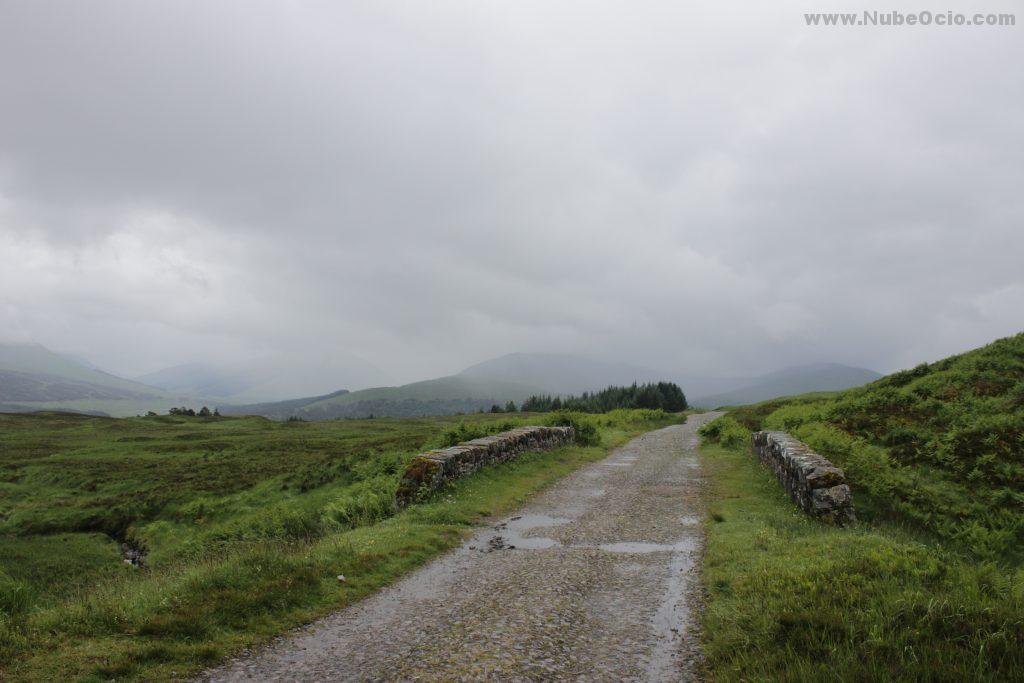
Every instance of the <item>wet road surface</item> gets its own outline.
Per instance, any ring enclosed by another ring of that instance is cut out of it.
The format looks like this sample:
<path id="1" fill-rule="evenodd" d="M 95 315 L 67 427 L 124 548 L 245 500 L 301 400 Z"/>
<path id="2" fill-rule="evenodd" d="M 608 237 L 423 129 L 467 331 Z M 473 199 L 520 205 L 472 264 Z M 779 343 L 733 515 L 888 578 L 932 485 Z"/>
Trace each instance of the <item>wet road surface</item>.
<path id="1" fill-rule="evenodd" d="M 201 675 L 201 681 L 497 680 L 678 681 L 693 678 L 695 643 L 691 595 L 695 589 L 702 536 L 701 466 L 696 452 L 698 427 L 716 415 L 692 415 L 687 423 L 649 432 L 558 482 L 518 511 L 477 532 L 469 541 L 377 594 L 299 630 L 256 653 L 244 655 Z"/>

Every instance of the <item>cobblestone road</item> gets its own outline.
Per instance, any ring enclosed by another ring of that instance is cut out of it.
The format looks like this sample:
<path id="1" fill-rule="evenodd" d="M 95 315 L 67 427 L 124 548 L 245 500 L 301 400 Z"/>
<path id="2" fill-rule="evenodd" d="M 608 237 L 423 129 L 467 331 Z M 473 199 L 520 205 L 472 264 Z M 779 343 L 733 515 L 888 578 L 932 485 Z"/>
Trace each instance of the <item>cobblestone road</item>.
<path id="1" fill-rule="evenodd" d="M 242 656 L 204 674 L 201 681 L 497 680 L 676 681 L 693 677 L 694 637 L 690 597 L 697 578 L 703 512 L 696 429 L 716 414 L 692 415 L 686 424 L 649 432 L 613 452 L 608 458 L 578 470 L 513 514 L 480 531 L 464 545 L 369 598 L 299 630 L 258 653 Z"/>

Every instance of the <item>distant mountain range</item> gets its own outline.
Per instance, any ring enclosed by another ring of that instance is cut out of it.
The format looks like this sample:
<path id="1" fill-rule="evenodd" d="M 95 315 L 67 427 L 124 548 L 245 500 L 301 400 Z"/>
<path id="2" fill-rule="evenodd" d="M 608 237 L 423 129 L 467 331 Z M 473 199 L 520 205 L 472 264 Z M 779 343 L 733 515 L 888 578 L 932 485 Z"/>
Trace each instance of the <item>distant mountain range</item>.
<path id="1" fill-rule="evenodd" d="M 38 344 L 0 344 L 0 411 L 61 410 L 118 416 L 136 415 L 150 410 L 162 412 L 173 406 L 230 405 L 269 401 L 302 404 L 309 402 L 308 398 L 290 401 L 294 397 L 315 394 L 320 397 L 340 395 L 339 386 L 373 386 L 387 381 L 387 375 L 367 363 L 341 353 L 326 359 L 304 356 L 276 355 L 221 367 L 200 363 L 175 366 L 129 380 L 101 371 L 82 359 L 56 353 Z"/>
<path id="2" fill-rule="evenodd" d="M 308 419 L 378 416 L 415 416 L 472 412 L 513 401 L 517 403 L 534 394 L 577 394 L 610 386 L 666 380 L 675 381 L 685 390 L 692 384 L 704 391 L 689 398 L 691 404 L 702 407 L 748 403 L 791 394 L 843 389 L 861 385 L 881 376 L 873 371 L 836 364 L 820 364 L 794 367 L 759 376 L 724 378 L 684 378 L 642 367 L 602 361 L 565 354 L 537 353 L 514 353 L 473 365 L 456 375 L 394 387 L 384 387 L 285 402 L 223 407 L 222 412 L 234 414 L 259 414 L 279 420 L 292 416 Z"/>
<path id="3" fill-rule="evenodd" d="M 52 409 L 124 416 L 153 411 L 162 412 L 175 405 L 219 407 L 223 414 L 257 414 L 280 420 L 293 416 L 309 419 L 378 416 L 417 416 L 473 412 L 511 401 L 518 403 L 533 394 L 576 394 L 617 385 L 666 380 L 678 382 L 693 405 L 708 407 L 749 403 L 790 394 L 844 389 L 869 382 L 881 376 L 873 371 L 836 364 L 822 364 L 794 367 L 755 377 L 714 378 L 680 377 L 639 366 L 607 362 L 567 354 L 515 353 L 478 363 L 457 374 L 404 385 L 363 388 L 384 373 L 359 359 L 342 354 L 327 360 L 296 356 L 275 356 L 225 367 L 196 363 L 176 366 L 130 380 L 106 373 L 81 360 L 53 352 L 38 344 L 0 345 L 0 412 Z"/>
<path id="4" fill-rule="evenodd" d="M 464 376 L 460 374 L 393 387 L 381 387 L 278 403 L 220 407 L 223 414 L 257 414 L 276 419 L 283 419 L 293 416 L 305 419 L 330 419 L 351 417 L 384 416 L 406 417 L 465 413 L 489 409 L 493 404 L 504 405 L 509 399 L 518 403 L 541 389 L 501 380 Z"/>
<path id="5" fill-rule="evenodd" d="M 340 351 L 326 356 L 315 356 L 307 354 L 276 354 L 222 366 L 200 363 L 192 363 L 170 367 L 134 378 L 138 382 L 182 395 L 207 397 L 221 402 L 235 404 L 289 400 L 301 396 L 325 395 L 341 389 L 359 389 L 387 384 L 390 380 L 389 375 L 362 359 Z"/>
<path id="6" fill-rule="evenodd" d="M 694 396 L 690 400 L 691 404 L 702 407 L 714 407 L 755 403 L 777 397 L 823 391 L 837 391 L 862 385 L 880 378 L 881 374 L 871 370 L 834 363 L 823 363 L 788 368 L 759 376 L 744 378 L 733 378 L 725 381 L 738 386 L 715 393 Z"/>
<path id="7" fill-rule="evenodd" d="M 142 401 L 160 399 L 162 392 L 151 387 L 103 372 L 78 361 L 55 353 L 38 344 L 0 345 L 0 409 L 17 410 L 22 403 L 68 404 L 84 411 L 89 411 L 87 404 L 126 401 Z M 103 412 L 95 408 L 89 412 Z"/>
<path id="8" fill-rule="evenodd" d="M 509 401 L 519 403 L 534 394 L 567 394 L 600 389 L 608 386 L 660 380 L 665 377 L 653 370 L 566 354 L 542 353 L 514 353 L 470 366 L 458 374 L 399 386 L 366 389 L 329 397 L 312 397 L 305 402 L 291 401 L 286 404 L 270 404 L 231 406 L 220 410 L 229 414 L 254 413 L 278 419 L 294 416 L 306 419 L 324 419 L 344 417 L 365 417 L 369 415 L 418 416 L 472 412 L 489 409 L 494 404 L 503 406 Z"/>

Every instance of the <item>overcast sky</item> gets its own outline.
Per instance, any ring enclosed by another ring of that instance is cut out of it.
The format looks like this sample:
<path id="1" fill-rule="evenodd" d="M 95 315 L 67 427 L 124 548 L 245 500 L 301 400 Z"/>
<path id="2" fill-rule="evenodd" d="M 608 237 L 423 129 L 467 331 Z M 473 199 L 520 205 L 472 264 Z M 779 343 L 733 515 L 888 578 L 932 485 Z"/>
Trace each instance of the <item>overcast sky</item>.
<path id="1" fill-rule="evenodd" d="M 918 9 L 929 3 L 697 2 L 511 0 L 319 2 L 61 2 L 0 0 L 0 339 L 38 341 L 127 376 L 201 358 L 216 361 L 280 352 L 356 355 L 403 381 L 440 375 L 511 351 L 561 351 L 697 373 L 741 374 L 813 361 L 838 361 L 885 371 L 958 352 L 1024 328 L 1024 27 L 808 28 L 804 10 Z M 962 11 L 1018 11 L 1014 2 L 949 3 Z"/>

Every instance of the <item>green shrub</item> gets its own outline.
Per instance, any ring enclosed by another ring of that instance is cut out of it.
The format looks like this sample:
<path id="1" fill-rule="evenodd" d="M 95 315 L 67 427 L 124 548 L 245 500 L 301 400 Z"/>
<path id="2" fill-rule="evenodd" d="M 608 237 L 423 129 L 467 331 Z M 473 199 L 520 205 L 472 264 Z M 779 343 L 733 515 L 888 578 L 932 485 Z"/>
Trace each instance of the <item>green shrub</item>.
<path id="1" fill-rule="evenodd" d="M 708 442 L 719 444 L 726 447 L 733 448 L 748 445 L 751 439 L 751 432 L 738 422 L 729 416 L 722 416 L 713 421 L 702 426 L 698 431 L 699 435 Z"/>
<path id="2" fill-rule="evenodd" d="M 547 420 L 548 426 L 571 426 L 574 430 L 576 443 L 586 446 L 600 445 L 600 436 L 597 428 L 592 419 L 582 413 L 564 412 L 553 413 Z"/>
<path id="3" fill-rule="evenodd" d="M 515 428 L 516 424 L 510 420 L 495 424 L 476 424 L 470 425 L 461 421 L 458 426 L 445 432 L 441 437 L 439 447 L 445 448 L 457 445 L 464 442 L 509 430 Z"/>

